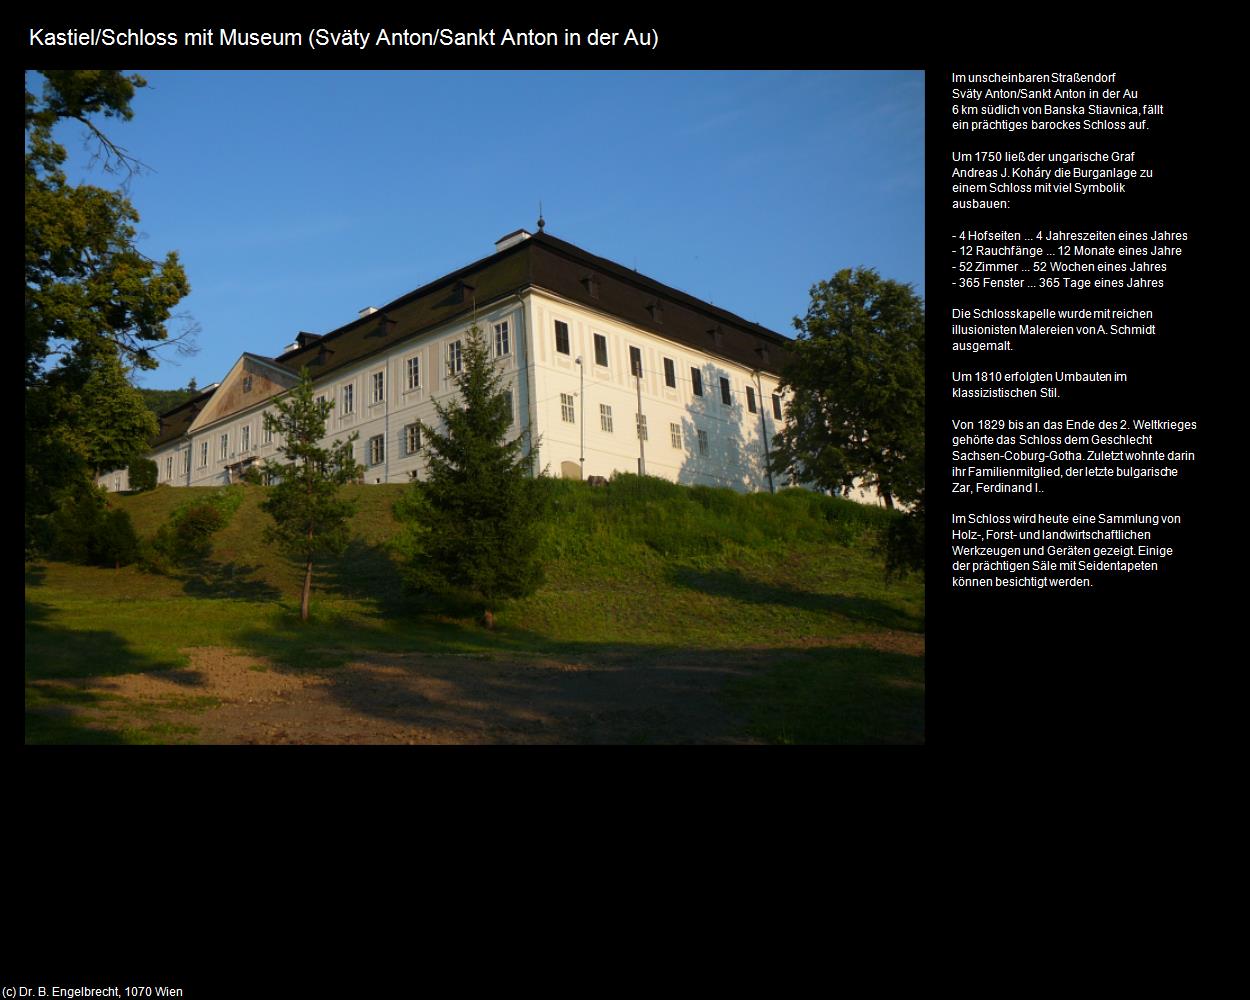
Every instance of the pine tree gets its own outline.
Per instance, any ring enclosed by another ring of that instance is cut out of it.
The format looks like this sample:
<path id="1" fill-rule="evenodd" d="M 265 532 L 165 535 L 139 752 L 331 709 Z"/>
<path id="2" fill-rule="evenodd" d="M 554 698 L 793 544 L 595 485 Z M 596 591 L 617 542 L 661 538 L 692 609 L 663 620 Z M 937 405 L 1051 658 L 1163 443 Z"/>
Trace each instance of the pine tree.
<path id="1" fill-rule="evenodd" d="M 340 554 L 351 539 L 349 523 L 356 504 L 339 498 L 339 486 L 358 478 L 362 468 L 353 457 L 353 445 L 359 434 L 353 433 L 346 442 L 337 440 L 327 448 L 320 445 L 333 402 L 313 399 L 313 381 L 306 368 L 301 372 L 300 381 L 275 408 L 277 414 L 265 413 L 265 426 L 281 442 L 280 449 L 285 461 L 268 460 L 263 467 L 267 479 L 278 481 L 261 507 L 275 522 L 265 532 L 266 540 L 277 544 L 289 557 L 306 564 L 301 601 L 301 619 L 308 620 L 314 557 L 321 553 Z"/>
<path id="2" fill-rule="evenodd" d="M 486 338 L 475 324 L 457 351 L 464 367 L 455 377 L 460 397 L 445 405 L 434 403 L 444 431 L 419 424 L 429 461 L 427 479 L 415 481 L 395 511 L 407 529 L 398 547 L 408 565 L 407 578 L 418 587 L 449 587 L 469 591 L 483 602 L 487 627 L 493 622 L 493 609 L 501 599 L 525 596 L 541 583 L 541 568 L 537 559 L 539 504 L 530 455 L 536 442 L 527 450 L 524 436 L 504 440 L 513 419 L 512 391 L 491 358 Z"/>

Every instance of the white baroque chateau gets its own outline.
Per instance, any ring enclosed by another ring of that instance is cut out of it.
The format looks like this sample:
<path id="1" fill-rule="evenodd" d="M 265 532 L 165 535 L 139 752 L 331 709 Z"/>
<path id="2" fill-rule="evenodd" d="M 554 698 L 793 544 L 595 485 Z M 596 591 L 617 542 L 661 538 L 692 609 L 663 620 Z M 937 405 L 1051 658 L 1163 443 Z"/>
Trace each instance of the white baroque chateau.
<path id="1" fill-rule="evenodd" d="M 438 426 L 433 404 L 455 394 L 463 339 L 476 321 L 512 389 L 514 421 L 509 437 L 524 433 L 538 442 L 536 468 L 569 479 L 640 471 L 679 482 L 755 490 L 773 488 L 766 466 L 767 449 L 783 418 L 777 376 L 788 357 L 788 338 L 547 234 L 516 231 L 498 240 L 495 253 L 376 309 L 365 309 L 355 320 L 325 335 L 302 333 L 276 358 L 245 352 L 222 381 L 162 416 L 151 456 L 157 463 L 159 484 L 205 486 L 235 482 L 248 467 L 278 454 L 278 444 L 267 436 L 262 415 L 307 366 L 319 394 L 335 404 L 327 422 L 327 442 L 359 433 L 355 448 L 367 483 L 405 482 L 423 475 L 426 460 L 415 422 Z M 129 489 L 126 470 L 98 478 L 110 490 Z"/>

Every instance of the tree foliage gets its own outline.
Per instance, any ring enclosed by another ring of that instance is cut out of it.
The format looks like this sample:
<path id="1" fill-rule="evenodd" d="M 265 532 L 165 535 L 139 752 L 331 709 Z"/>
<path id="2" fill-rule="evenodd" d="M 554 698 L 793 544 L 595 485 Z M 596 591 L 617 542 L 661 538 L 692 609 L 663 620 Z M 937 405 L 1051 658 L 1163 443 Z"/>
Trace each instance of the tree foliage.
<path id="1" fill-rule="evenodd" d="M 125 510 L 107 507 L 104 491 L 92 486 L 83 486 L 65 497 L 64 501 L 48 520 L 48 549 L 53 557 L 64 561 L 116 567 L 134 562 L 139 555 L 139 542 L 128 514 Z"/>
<path id="2" fill-rule="evenodd" d="M 158 479 L 158 469 L 157 464 L 154 460 L 144 457 L 132 459 L 128 466 L 130 491 L 141 492 L 155 490 Z"/>
<path id="3" fill-rule="evenodd" d="M 123 193 L 91 185 L 70 185 L 63 169 L 67 152 L 52 136 L 57 123 L 73 120 L 86 128 L 106 169 L 133 171 L 138 162 L 108 138 L 95 122 L 98 117 L 129 119 L 134 90 L 145 85 L 140 77 L 113 71 L 46 70 L 41 95 L 25 92 L 25 284 L 24 339 L 26 488 L 25 505 L 27 540 L 32 538 L 32 521 L 55 510 L 60 494 L 80 488 L 98 464 L 121 464 L 145 450 L 154 430 L 138 395 L 120 388 L 130 370 L 155 368 L 153 348 L 168 339 L 167 320 L 190 288 L 175 252 L 158 264 L 135 247 L 137 212 Z"/>
<path id="4" fill-rule="evenodd" d="M 923 302 L 911 286 L 883 278 L 873 269 L 840 270 L 832 279 L 813 286 L 807 315 L 794 321 L 799 334 L 780 386 L 791 394 L 786 405 L 787 424 L 776 437 L 772 461 L 774 471 L 834 492 L 847 492 L 854 486 L 875 487 L 891 508 L 899 500 L 908 507 L 908 514 L 891 525 L 882 539 L 888 575 L 924 569 L 925 524 L 925 319 Z"/>
<path id="5" fill-rule="evenodd" d="M 539 499 L 524 435 L 509 441 L 505 438 L 513 419 L 512 393 L 490 356 L 487 340 L 475 325 L 462 344 L 463 370 L 455 377 L 460 396 L 445 405 L 434 403 L 443 429 L 419 425 L 429 460 L 427 479 L 415 481 L 395 511 L 407 528 L 398 546 L 406 561 L 408 580 L 418 587 L 448 587 L 471 592 L 485 604 L 489 623 L 492 608 L 502 599 L 527 595 L 541 582 L 541 568 L 537 559 Z"/>
<path id="6" fill-rule="evenodd" d="M 273 519 L 273 525 L 265 530 L 266 540 L 277 544 L 288 556 L 305 564 L 305 577 L 301 600 L 301 619 L 308 620 L 314 559 L 318 554 L 340 554 L 351 539 L 349 521 L 356 505 L 339 497 L 340 486 L 358 478 L 363 468 L 354 459 L 353 446 L 358 434 L 324 448 L 321 444 L 333 402 L 314 399 L 312 378 L 306 369 L 301 372 L 300 381 L 264 418 L 266 427 L 280 444 L 283 461 L 269 460 L 264 465 L 265 477 L 277 481 L 261 508 Z"/>
<path id="7" fill-rule="evenodd" d="M 832 279 L 813 285 L 807 315 L 794 321 L 800 333 L 793 346 L 793 361 L 784 371 L 781 387 L 790 394 L 786 407 L 787 425 L 775 438 L 773 470 L 835 492 L 847 492 L 855 485 L 877 488 L 889 507 L 897 500 L 915 503 L 924 487 L 924 366 L 925 322 L 923 301 L 909 285 L 881 278 L 874 269 L 840 270 Z"/>

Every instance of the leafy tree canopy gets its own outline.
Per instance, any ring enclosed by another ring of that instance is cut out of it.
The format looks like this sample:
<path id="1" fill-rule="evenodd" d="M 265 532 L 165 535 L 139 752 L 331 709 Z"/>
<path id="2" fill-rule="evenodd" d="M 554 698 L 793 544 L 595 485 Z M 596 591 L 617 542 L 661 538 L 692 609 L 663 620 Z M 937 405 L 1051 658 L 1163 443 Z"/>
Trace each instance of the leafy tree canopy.
<path id="1" fill-rule="evenodd" d="M 115 71 L 46 70 L 40 95 L 25 91 L 25 365 L 26 532 L 28 544 L 32 538 L 32 519 L 48 515 L 64 491 L 81 489 L 97 463 L 121 463 L 145 450 L 153 432 L 138 394 L 122 392 L 116 381 L 132 368 L 155 368 L 153 348 L 168 340 L 167 320 L 190 288 L 175 252 L 158 263 L 140 252 L 134 244 L 138 214 L 123 193 L 89 185 L 70 185 L 63 169 L 67 152 L 52 136 L 57 124 L 71 119 L 88 129 L 106 170 L 133 171 L 139 163 L 107 137 L 94 122 L 99 117 L 131 118 L 130 101 L 143 79 Z M 108 405 L 97 412 L 95 390 L 107 386 Z M 91 443 L 80 440 L 85 426 L 96 426 Z"/>
<path id="2" fill-rule="evenodd" d="M 776 436 L 773 470 L 836 492 L 858 485 L 877 488 L 890 507 L 896 499 L 912 504 L 924 489 L 925 349 L 925 307 L 910 285 L 882 278 L 871 268 L 845 269 L 812 287 L 808 314 L 794 320 L 799 333 L 793 348 L 793 360 L 783 374 L 782 389 L 790 394 L 786 406 L 787 426 Z"/>

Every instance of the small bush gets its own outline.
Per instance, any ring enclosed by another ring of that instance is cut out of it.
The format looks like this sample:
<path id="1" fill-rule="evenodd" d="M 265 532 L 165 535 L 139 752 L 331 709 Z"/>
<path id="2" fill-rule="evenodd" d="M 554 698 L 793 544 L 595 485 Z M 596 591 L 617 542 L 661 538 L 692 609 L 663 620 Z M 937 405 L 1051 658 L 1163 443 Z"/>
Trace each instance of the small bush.
<path id="1" fill-rule="evenodd" d="M 155 572 L 168 573 L 177 565 L 210 557 L 212 550 L 212 536 L 227 524 L 243 500 L 243 486 L 233 485 L 219 489 L 207 496 L 189 501 L 172 512 L 167 522 L 159 527 L 149 544 L 143 547 L 142 560 L 145 568 Z"/>
<path id="2" fill-rule="evenodd" d="M 91 562 L 92 540 L 103 520 L 104 508 L 104 498 L 95 490 L 84 489 L 65 499 L 49 519 L 50 529 L 50 540 L 49 551 L 52 558 L 63 561 L 86 564 Z"/>
<path id="3" fill-rule="evenodd" d="M 95 536 L 92 555 L 95 562 L 116 567 L 133 563 L 139 558 L 139 542 L 129 515 L 124 509 L 111 509 L 104 512 Z"/>
<path id="4" fill-rule="evenodd" d="M 154 460 L 139 458 L 131 462 L 129 466 L 129 482 L 130 490 L 136 492 L 142 492 L 154 490 L 157 484 L 158 474 L 157 464 Z"/>
<path id="5" fill-rule="evenodd" d="M 183 509 L 174 529 L 174 534 L 178 561 L 205 558 L 212 552 L 212 535 L 226 524 L 226 518 L 217 507 L 205 501 Z"/>
<path id="6" fill-rule="evenodd" d="M 134 562 L 139 557 L 139 543 L 128 513 L 120 509 L 107 509 L 103 493 L 93 489 L 76 493 L 65 501 L 50 519 L 50 554 L 55 559 L 69 562 L 116 567 Z"/>

